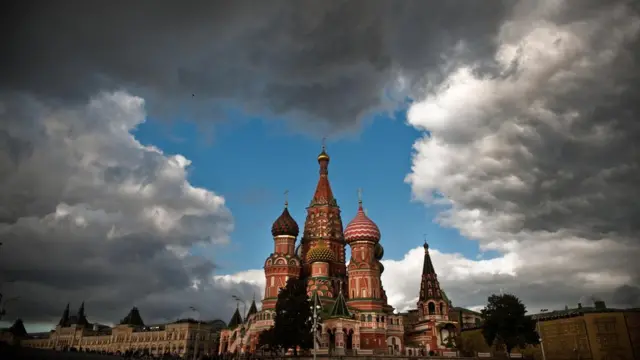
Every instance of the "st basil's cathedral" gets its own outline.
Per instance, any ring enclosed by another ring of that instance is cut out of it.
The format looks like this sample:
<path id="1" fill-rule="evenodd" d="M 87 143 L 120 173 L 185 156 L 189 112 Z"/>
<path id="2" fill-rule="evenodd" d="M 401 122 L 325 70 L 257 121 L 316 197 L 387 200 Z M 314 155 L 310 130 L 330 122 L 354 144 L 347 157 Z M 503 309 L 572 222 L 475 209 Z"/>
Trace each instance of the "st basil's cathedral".
<path id="1" fill-rule="evenodd" d="M 303 233 L 298 244 L 299 226 L 289 212 L 287 201 L 282 213 L 274 222 L 271 230 L 274 242 L 274 252 L 266 258 L 264 266 L 266 284 L 261 309 L 256 308 L 255 299 L 244 319 L 237 308 L 226 329 L 221 332 L 219 353 L 254 353 L 258 346 L 258 334 L 274 325 L 276 303 L 279 290 L 284 287 L 289 278 L 298 278 L 306 280 L 308 295 L 312 303 L 320 304 L 322 321 L 318 336 L 318 354 L 405 354 L 420 351 L 445 351 L 457 329 L 457 322 L 448 320 L 450 303 L 441 289 L 425 243 L 424 265 L 418 301 L 418 309 L 400 314 L 389 304 L 381 279 L 384 267 L 381 261 L 384 254 L 379 227 L 365 214 L 360 196 L 356 215 L 343 230 L 340 208 L 333 194 L 328 177 L 330 158 L 324 147 L 318 157 L 319 177 L 315 192 L 308 207 Z M 347 264 L 345 257 L 346 246 L 350 246 L 351 258 Z"/>

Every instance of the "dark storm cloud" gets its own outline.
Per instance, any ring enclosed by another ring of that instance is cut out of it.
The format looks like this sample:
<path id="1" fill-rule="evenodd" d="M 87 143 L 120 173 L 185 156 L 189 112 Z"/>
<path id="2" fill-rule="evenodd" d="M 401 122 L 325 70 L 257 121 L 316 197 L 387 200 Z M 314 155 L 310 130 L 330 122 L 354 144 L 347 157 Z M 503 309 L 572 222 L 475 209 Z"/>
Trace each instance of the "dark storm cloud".
<path id="1" fill-rule="evenodd" d="M 404 75 L 409 84 L 429 72 L 438 73 L 442 57 L 463 44 L 459 58 L 483 59 L 492 53 L 492 37 L 508 10 L 507 1 L 472 2 L 464 1 L 369 1 L 191 1 L 178 3 L 169 1 L 140 1 L 133 3 L 106 3 L 98 1 L 69 1 L 54 4 L 31 1 L 19 2 L 5 15 L 12 25 L 12 31 L 7 33 L 8 55 L 0 71 L 3 90 L 20 90 L 63 101 L 82 101 L 99 90 L 127 88 L 149 100 L 151 115 L 168 118 L 188 114 L 210 122 L 213 115 L 220 116 L 221 104 L 236 103 L 249 112 L 270 112 L 277 115 L 297 116 L 299 121 L 317 121 L 330 125 L 330 131 L 352 127 L 366 112 L 386 106 L 384 89 L 395 82 L 399 74 Z"/>
<path id="2" fill-rule="evenodd" d="M 429 131 L 429 135 L 416 142 L 412 172 L 407 178 L 417 198 L 428 203 L 446 203 L 448 209 L 440 214 L 439 223 L 459 229 L 465 237 L 479 240 L 485 248 L 499 251 L 515 282 L 505 282 L 507 290 L 520 294 L 527 303 L 544 303 L 537 293 L 544 293 L 548 301 L 561 292 L 568 300 L 597 295 L 611 303 L 629 306 L 638 283 L 640 248 L 638 218 L 640 214 L 640 121 L 640 6 L 634 1 L 553 1 L 519 2 L 496 37 L 495 70 L 500 76 L 485 76 L 473 62 L 463 62 L 447 75 L 444 81 L 413 104 L 408 116 L 410 123 L 420 129 Z M 537 283 L 548 290 L 533 292 L 522 284 Z M 432 198 L 433 191 L 445 194 L 445 201 Z M 559 291 L 557 285 L 562 282 L 576 284 Z"/>
<path id="3" fill-rule="evenodd" d="M 0 285 L 6 296 L 20 296 L 20 300 L 12 305 L 10 317 L 20 316 L 27 322 L 55 322 L 67 301 L 78 304 L 85 300 L 93 321 L 110 322 L 122 318 L 133 304 L 142 307 L 147 321 L 158 321 L 179 316 L 191 306 L 199 307 L 202 317 L 227 317 L 230 294 L 253 286 L 247 283 L 215 280 L 213 259 L 206 259 L 188 253 L 187 249 L 196 244 L 206 248 L 227 242 L 234 222 L 221 197 L 207 190 L 192 187 L 186 179 L 188 160 L 178 155 L 170 156 L 139 143 L 129 132 L 145 119 L 143 100 L 121 92 L 101 94 L 82 106 L 50 106 L 32 98 L 5 96 L 0 99 L 0 127 L 16 151 L 0 153 L 1 175 L 0 212 L 5 219 L 0 225 Z"/>

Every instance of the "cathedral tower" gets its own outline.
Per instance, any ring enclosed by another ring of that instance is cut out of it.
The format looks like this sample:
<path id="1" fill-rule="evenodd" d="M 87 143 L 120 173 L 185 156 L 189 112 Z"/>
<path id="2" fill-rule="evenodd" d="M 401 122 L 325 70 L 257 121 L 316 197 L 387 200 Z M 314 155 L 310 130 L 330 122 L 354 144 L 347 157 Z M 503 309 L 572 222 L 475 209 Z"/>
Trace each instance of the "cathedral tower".
<path id="1" fill-rule="evenodd" d="M 444 320 L 448 320 L 448 307 L 449 305 L 440 288 L 439 282 L 429 253 L 429 246 L 425 240 L 424 247 L 424 258 L 419 299 L 417 305 L 420 319 L 422 320 L 432 318 Z"/>
<path id="2" fill-rule="evenodd" d="M 331 250 L 335 258 L 329 262 L 328 273 L 335 280 L 342 280 L 342 283 L 346 283 L 345 244 L 340 209 L 334 196 L 328 178 L 328 167 L 330 160 L 324 145 L 317 159 L 320 167 L 319 178 L 314 195 L 307 210 L 307 215 L 299 253 L 299 257 L 304 260 L 302 276 L 306 278 L 310 276 L 312 270 L 307 255 L 309 251 L 319 245 L 321 241 Z M 337 294 L 337 289 L 333 289 L 332 294 Z M 333 281 L 334 286 L 340 281 Z"/>
<path id="3" fill-rule="evenodd" d="M 333 252 L 326 244 L 323 240 L 320 240 L 315 247 L 311 248 L 307 253 L 307 263 L 310 263 L 311 269 L 307 284 L 307 292 L 310 298 L 317 296 L 321 298 L 328 298 L 332 300 L 334 296 L 334 290 L 330 275 L 330 265 L 336 262 L 336 258 Z"/>
<path id="4" fill-rule="evenodd" d="M 357 213 L 353 220 L 349 223 L 345 230 L 345 240 L 351 248 L 351 259 L 349 265 L 349 281 L 348 288 L 349 306 L 361 311 L 368 311 L 379 312 L 385 309 L 386 302 L 384 300 L 380 277 L 383 269 L 380 262 L 383 252 L 382 248 L 379 244 L 381 236 L 378 226 L 365 214 L 362 204 L 361 196 L 359 193 L 359 205 Z"/>
<path id="5" fill-rule="evenodd" d="M 299 233 L 299 227 L 288 211 L 288 203 L 286 200 L 283 212 L 272 225 L 272 233 L 274 240 L 274 252 L 266 259 L 264 267 L 266 283 L 262 309 L 274 309 L 277 301 L 279 289 L 285 287 L 286 283 L 289 278 L 296 278 L 300 276 L 301 264 L 299 259 L 295 254 L 295 245 L 296 239 Z"/>

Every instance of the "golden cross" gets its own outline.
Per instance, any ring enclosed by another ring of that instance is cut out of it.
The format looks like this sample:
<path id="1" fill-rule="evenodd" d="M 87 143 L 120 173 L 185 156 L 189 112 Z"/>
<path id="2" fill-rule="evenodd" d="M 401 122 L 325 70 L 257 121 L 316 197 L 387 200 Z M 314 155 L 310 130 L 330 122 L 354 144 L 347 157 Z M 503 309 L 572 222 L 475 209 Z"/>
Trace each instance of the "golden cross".
<path id="1" fill-rule="evenodd" d="M 288 196 L 289 190 L 285 190 L 284 192 L 285 202 L 285 207 L 289 206 L 288 205 Z"/>
<path id="2" fill-rule="evenodd" d="M 362 203 L 362 190 L 360 187 L 358 190 L 358 202 L 361 203 Z"/>
<path id="3" fill-rule="evenodd" d="M 325 151 L 326 149 L 326 142 L 327 138 L 325 135 L 322 139 L 322 151 Z"/>

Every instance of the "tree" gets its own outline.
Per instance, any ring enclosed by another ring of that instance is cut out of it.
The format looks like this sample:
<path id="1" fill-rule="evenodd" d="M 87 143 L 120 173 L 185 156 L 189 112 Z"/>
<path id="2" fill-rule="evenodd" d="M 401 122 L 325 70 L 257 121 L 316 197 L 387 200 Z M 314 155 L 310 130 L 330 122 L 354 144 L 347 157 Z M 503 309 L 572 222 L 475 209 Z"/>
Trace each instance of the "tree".
<path id="1" fill-rule="evenodd" d="M 510 294 L 494 295 L 489 296 L 487 305 L 482 311 L 482 315 L 484 319 L 484 323 L 482 329 L 482 334 L 487 344 L 491 345 L 500 344 L 504 344 L 508 353 L 517 346 L 523 348 L 528 344 L 534 345 L 539 343 L 539 338 L 535 328 L 535 323 L 531 317 L 526 315 L 526 306 L 515 296 Z"/>
<path id="2" fill-rule="evenodd" d="M 313 338 L 311 333 L 312 321 L 312 316 L 309 299 L 306 290 L 306 281 L 298 279 L 289 279 L 285 287 L 280 291 L 276 305 L 275 323 L 273 333 L 275 340 L 273 344 L 285 350 L 292 349 L 297 357 L 297 347 L 307 350 L 313 347 Z"/>
<path id="3" fill-rule="evenodd" d="M 264 350 L 268 350 L 273 353 L 279 351 L 281 347 L 279 342 L 275 331 L 275 327 L 272 327 L 260 333 L 258 339 L 258 348 Z"/>

